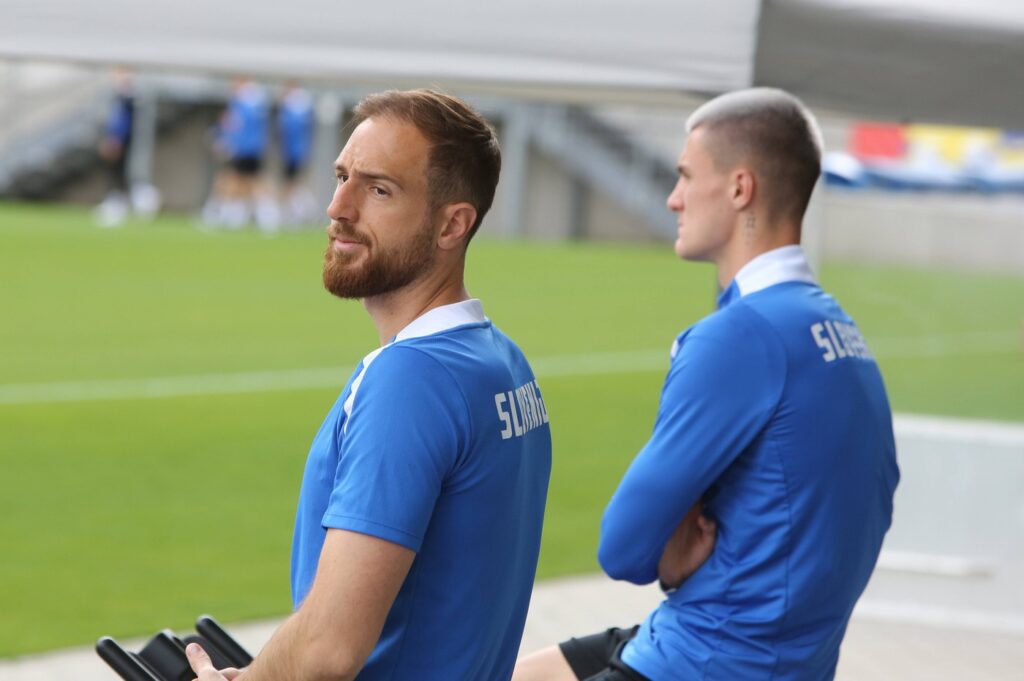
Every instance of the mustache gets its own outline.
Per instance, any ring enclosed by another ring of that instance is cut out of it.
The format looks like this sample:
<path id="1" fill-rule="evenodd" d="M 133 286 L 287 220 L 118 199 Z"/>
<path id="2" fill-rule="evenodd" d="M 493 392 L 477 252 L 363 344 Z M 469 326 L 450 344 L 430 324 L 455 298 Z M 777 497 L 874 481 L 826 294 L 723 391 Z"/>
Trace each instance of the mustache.
<path id="1" fill-rule="evenodd" d="M 357 232 L 349 223 L 341 222 L 332 222 L 328 230 L 329 238 L 355 242 L 365 245 L 368 243 L 368 240 Z"/>

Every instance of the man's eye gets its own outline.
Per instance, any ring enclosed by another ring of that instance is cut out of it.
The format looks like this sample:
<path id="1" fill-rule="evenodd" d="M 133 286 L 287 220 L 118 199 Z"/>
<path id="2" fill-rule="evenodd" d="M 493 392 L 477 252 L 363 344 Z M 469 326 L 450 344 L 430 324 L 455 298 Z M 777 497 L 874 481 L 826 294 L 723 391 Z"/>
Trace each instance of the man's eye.
<path id="1" fill-rule="evenodd" d="M 337 176 L 336 174 L 337 181 L 340 185 L 348 180 L 348 175 L 339 174 Z"/>
<path id="2" fill-rule="evenodd" d="M 377 186 L 371 186 L 371 190 L 375 195 L 380 196 L 387 196 L 389 195 L 388 191 L 381 187 Z"/>

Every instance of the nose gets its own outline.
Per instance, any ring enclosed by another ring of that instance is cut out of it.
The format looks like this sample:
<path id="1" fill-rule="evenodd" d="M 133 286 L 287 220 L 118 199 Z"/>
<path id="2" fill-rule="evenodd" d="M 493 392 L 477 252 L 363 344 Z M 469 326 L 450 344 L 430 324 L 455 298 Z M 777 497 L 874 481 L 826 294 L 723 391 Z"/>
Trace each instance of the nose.
<path id="1" fill-rule="evenodd" d="M 669 210 L 673 212 L 681 212 L 684 206 L 683 199 L 683 181 L 680 177 L 675 186 L 665 202 Z"/>
<path id="2" fill-rule="evenodd" d="M 339 180 L 334 193 L 326 211 L 329 218 L 336 221 L 343 221 L 352 223 L 357 221 L 358 217 L 358 210 L 354 198 L 351 183 L 347 181 L 343 182 Z"/>

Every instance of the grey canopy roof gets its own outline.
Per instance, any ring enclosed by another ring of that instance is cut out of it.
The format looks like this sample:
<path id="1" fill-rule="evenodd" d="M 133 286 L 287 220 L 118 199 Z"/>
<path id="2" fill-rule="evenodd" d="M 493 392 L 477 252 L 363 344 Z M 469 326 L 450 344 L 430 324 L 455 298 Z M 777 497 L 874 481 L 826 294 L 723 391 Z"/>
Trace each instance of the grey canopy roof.
<path id="1" fill-rule="evenodd" d="M 0 28 L 0 57 L 38 58 L 338 82 L 402 86 L 427 83 L 566 99 L 660 101 L 685 93 L 712 94 L 755 84 L 784 87 L 813 105 L 882 118 L 1024 127 L 1024 3 L 1008 0 L 586 0 L 392 0 L 386 3 L 307 0 L 275 2 L 252 0 L 5 0 Z"/>

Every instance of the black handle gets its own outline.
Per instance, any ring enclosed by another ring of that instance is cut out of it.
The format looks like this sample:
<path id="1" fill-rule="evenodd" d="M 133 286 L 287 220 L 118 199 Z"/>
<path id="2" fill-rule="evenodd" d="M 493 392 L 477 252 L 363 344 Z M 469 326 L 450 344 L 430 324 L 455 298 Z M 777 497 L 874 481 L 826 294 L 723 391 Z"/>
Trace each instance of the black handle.
<path id="1" fill-rule="evenodd" d="M 196 621 L 196 631 L 215 647 L 237 668 L 244 668 L 252 663 L 253 658 L 212 616 L 203 615 Z"/>
<path id="2" fill-rule="evenodd" d="M 154 675 L 133 655 L 123 648 L 112 637 L 103 637 L 96 643 L 96 650 L 99 656 L 125 681 L 162 681 Z"/>

